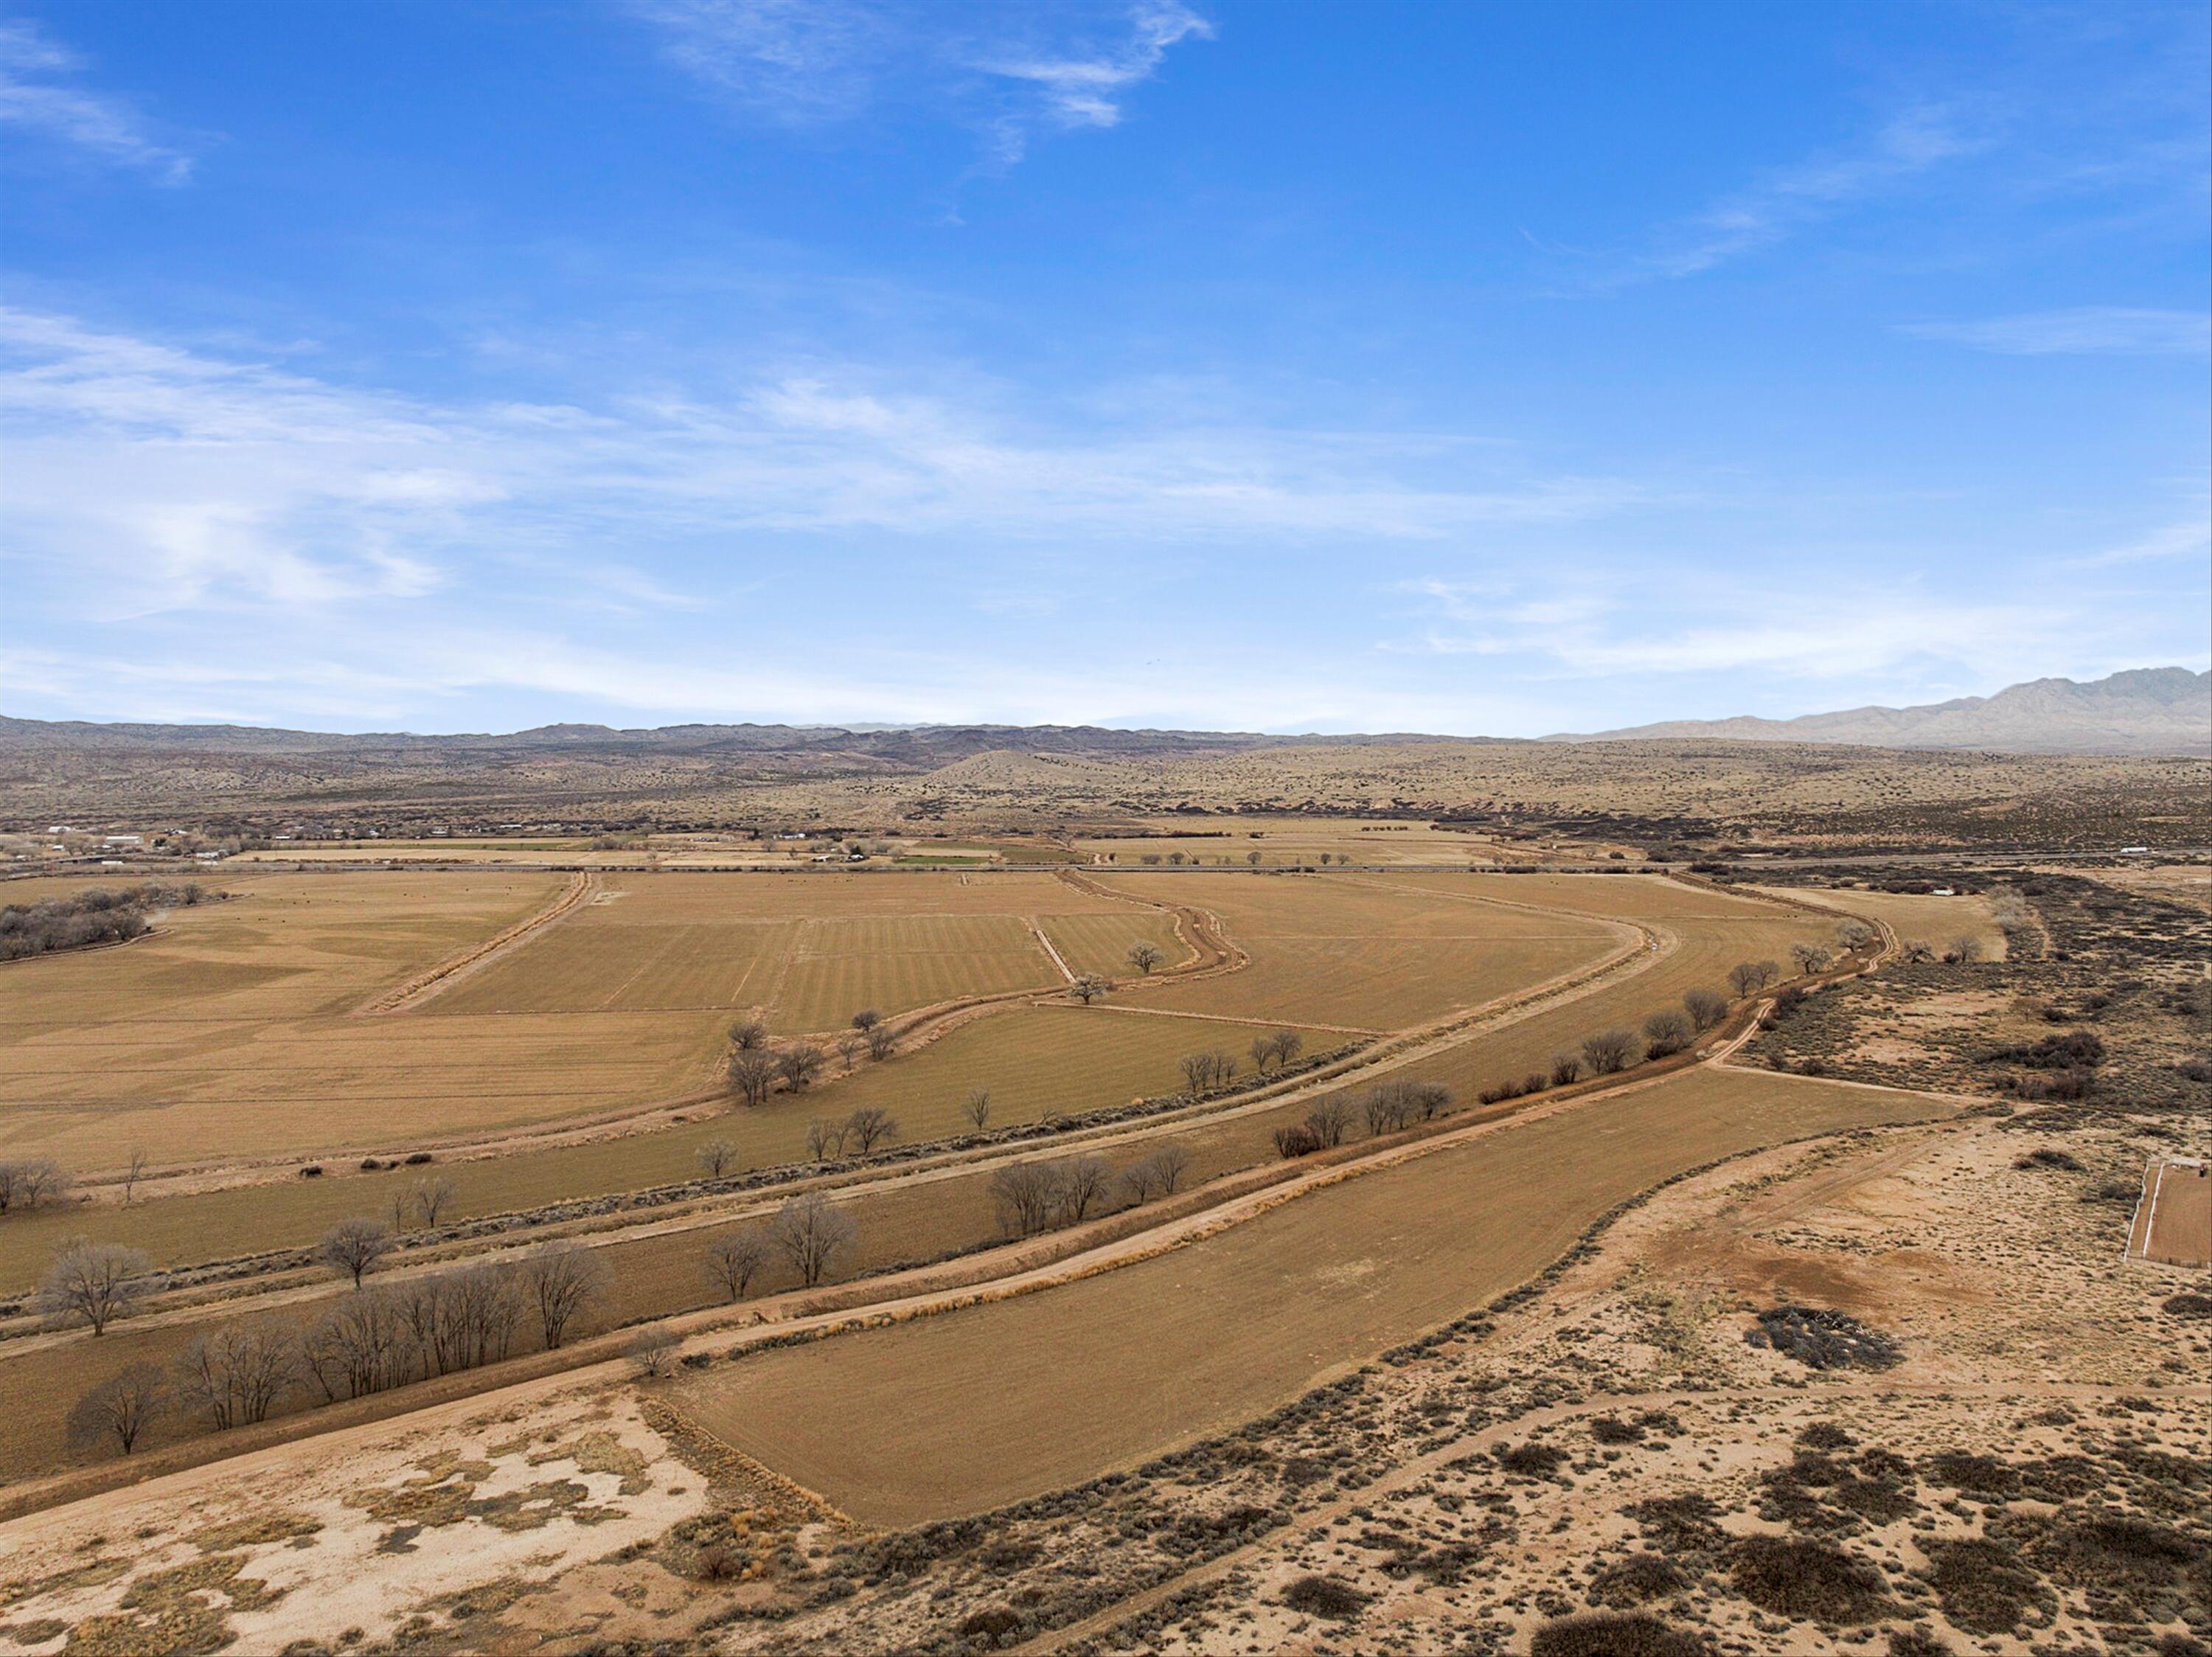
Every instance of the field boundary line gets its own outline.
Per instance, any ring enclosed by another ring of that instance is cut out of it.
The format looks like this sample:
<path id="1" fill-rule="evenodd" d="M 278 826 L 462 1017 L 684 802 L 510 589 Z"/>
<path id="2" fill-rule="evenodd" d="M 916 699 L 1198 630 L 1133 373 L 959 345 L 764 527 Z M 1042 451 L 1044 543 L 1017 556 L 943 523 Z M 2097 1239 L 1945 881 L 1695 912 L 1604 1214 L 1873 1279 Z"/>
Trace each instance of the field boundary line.
<path id="1" fill-rule="evenodd" d="M 566 918 L 604 887 L 603 878 L 595 873 L 577 873 L 549 906 L 514 924 L 489 941 L 469 948 L 355 1008 L 350 1016 L 384 1016 L 409 1011 L 445 990 L 463 975 L 473 973 L 523 943 L 539 931 Z"/>
<path id="2" fill-rule="evenodd" d="M 1064 980 L 1071 984 L 1074 983 L 1077 976 L 1068 966 L 1035 917 L 1024 917 L 1030 932 L 1061 974 Z"/>

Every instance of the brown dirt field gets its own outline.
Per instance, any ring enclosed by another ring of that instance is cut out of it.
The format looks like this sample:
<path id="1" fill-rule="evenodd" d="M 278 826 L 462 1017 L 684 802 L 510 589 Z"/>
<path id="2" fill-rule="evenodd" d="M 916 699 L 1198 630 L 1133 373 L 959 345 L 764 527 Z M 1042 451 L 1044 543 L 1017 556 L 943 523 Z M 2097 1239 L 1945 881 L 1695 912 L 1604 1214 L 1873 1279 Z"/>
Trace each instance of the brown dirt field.
<path id="1" fill-rule="evenodd" d="M 1960 936 L 1970 937 L 1981 946 L 1985 960 L 2005 959 L 2008 939 L 1993 917 L 1987 897 L 1966 893 L 1947 898 L 1934 895 L 1791 887 L 1774 889 L 1775 893 L 1887 923 L 1901 941 L 1924 941 L 1941 953 Z"/>
<path id="2" fill-rule="evenodd" d="M 2212 1264 L 2212 1167 L 2200 1161 L 2162 1160 L 2154 1161 L 2146 1170 L 2142 1197 L 2130 1228 L 2127 1253 L 2134 1258 L 2174 1265 L 2203 1267 Z"/>
<path id="3" fill-rule="evenodd" d="M 436 1001 L 433 1012 L 509 1014 L 762 1008 L 773 1026 L 787 1033 L 839 1028 L 863 1007 L 892 1014 L 964 996 L 1054 985 L 1061 977 L 1032 930 L 1043 917 L 1109 915 L 1122 907 L 1042 874 L 1013 874 L 964 877 L 956 873 L 894 877 L 878 874 L 617 874 L 572 923 L 543 936 Z"/>
<path id="4" fill-rule="evenodd" d="M 970 1130 L 961 1108 L 972 1087 L 990 1089 L 994 1127 L 1124 1104 L 1138 1094 L 1169 1094 L 1181 1086 L 1176 1062 L 1184 1051 L 1224 1045 L 1238 1051 L 1270 1026 L 1170 1018 L 1111 1017 L 1102 1008 L 1015 1007 L 968 1023 L 918 1051 L 840 1075 L 833 1059 L 830 1079 L 802 1094 L 775 1093 L 761 1108 L 706 1112 L 676 1127 L 487 1158 L 441 1161 L 434 1171 L 456 1186 L 455 1214 L 465 1218 L 696 1178 L 698 1147 L 725 1139 L 737 1148 L 733 1171 L 804 1161 L 807 1123 L 871 1105 L 892 1111 L 908 1142 L 922 1142 Z M 364 1173 L 335 1161 L 325 1178 L 211 1191 L 98 1209 L 67 1208 L 12 1216 L 0 1230 L 0 1294 L 31 1287 L 60 1240 L 80 1234 L 141 1248 L 165 1267 L 308 1244 L 340 1218 L 381 1212 L 426 1171 L 416 1167 Z M 1341 1038 L 1310 1032 L 1307 1045 L 1318 1050 Z"/>
<path id="5" fill-rule="evenodd" d="M 1195 904 L 1218 915 L 1226 933 L 1251 953 L 1250 965 L 1241 972 L 1187 984 L 1168 984 L 1132 991 L 1132 1002 L 1173 1010 L 1322 1022 L 1376 1030 L 1407 1028 L 1562 973 L 1605 955 L 1617 942 L 1615 929 L 1587 919 L 1467 901 L 1444 884 L 1395 890 L 1348 876 L 1135 875 L 1115 873 L 1101 882 L 1146 899 Z"/>
<path id="6" fill-rule="evenodd" d="M 1202 1242 L 1068 1285 L 933 1319 L 754 1355 L 680 1386 L 680 1404 L 695 1421 L 868 1523 L 892 1525 L 981 1511 L 1136 1463 L 1267 1410 L 1338 1370 L 1472 1308 L 1540 1269 L 1600 1214 L 1645 1186 L 1684 1169 L 1776 1139 L 1945 1112 L 1949 1106 L 1923 1097 L 1702 1069 L 1538 1121 L 1510 1125 L 1303 1197 Z"/>
<path id="7" fill-rule="evenodd" d="M 347 1013 L 364 1000 L 538 911 L 561 888 L 562 876 L 513 873 L 475 874 L 259 877 L 222 883 L 236 894 L 227 901 L 173 911 L 154 935 L 124 948 L 27 962 L 7 976 L 0 1025 L 0 1144 L 86 1169 L 120 1164 L 140 1144 L 160 1162 L 185 1162 L 210 1153 L 248 1154 L 322 1130 L 323 1115 L 335 1101 L 403 1099 L 425 1055 L 366 1040 Z M 498 1093 L 522 1056 L 510 1047 L 472 1056 L 451 1055 L 428 1092 Z M 589 1064 L 590 1055 L 572 1046 L 561 1059 Z"/>

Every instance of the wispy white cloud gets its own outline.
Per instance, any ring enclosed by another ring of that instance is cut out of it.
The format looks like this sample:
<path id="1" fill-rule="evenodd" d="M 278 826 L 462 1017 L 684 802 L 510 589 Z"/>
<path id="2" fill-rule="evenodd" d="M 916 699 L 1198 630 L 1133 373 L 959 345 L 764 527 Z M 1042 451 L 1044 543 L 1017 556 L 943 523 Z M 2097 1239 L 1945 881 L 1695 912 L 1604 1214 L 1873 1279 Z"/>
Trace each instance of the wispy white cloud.
<path id="1" fill-rule="evenodd" d="M 1741 679 L 1747 704 L 1772 683 L 1966 682 L 1992 689 L 2052 670 L 2050 664 L 2127 654 L 2142 633 L 2128 607 L 2082 592 L 1997 601 L 1944 591 L 1923 579 L 1885 583 L 1876 604 L 1860 586 L 1810 590 L 1802 582 L 1752 590 L 1668 571 L 1661 580 L 1616 570 L 1554 572 L 1534 588 L 1528 577 L 1473 582 L 1431 577 L 1400 584 L 1412 610 L 1413 631 L 1380 643 L 1385 654 L 1482 656 L 1515 663 L 1524 674 L 1621 682 Z"/>
<path id="2" fill-rule="evenodd" d="M 2194 515 L 2160 527 L 2136 539 L 2082 557 L 2061 561 L 2063 567 L 2079 569 L 2106 568 L 2189 557 L 2202 562 L 2212 557 L 2212 521 L 2201 503 Z"/>
<path id="3" fill-rule="evenodd" d="M 1932 104 L 1909 108 L 1893 116 L 1861 144 L 1772 170 L 1749 185 L 1723 196 L 1699 212 L 1663 228 L 1644 252 L 1613 266 L 1599 279 L 1604 287 L 1695 276 L 1784 241 L 1797 233 L 1928 172 L 1984 148 L 1987 142 L 1964 111 L 1952 106 Z"/>
<path id="4" fill-rule="evenodd" d="M 0 20 L 0 124 L 74 149 L 105 163 L 147 172 L 161 183 L 178 186 L 189 179 L 193 163 L 188 155 L 152 137 L 146 121 L 127 101 L 73 83 L 71 77 L 83 66 L 77 56 L 49 38 L 36 24 L 26 20 Z"/>
<path id="5" fill-rule="evenodd" d="M 848 120 L 884 104 L 914 105 L 977 131 L 990 167 L 1018 161 L 1038 131 L 1111 127 L 1121 122 L 1128 94 L 1157 74 L 1170 49 L 1185 40 L 1211 36 L 1212 25 L 1178 0 L 1146 0 L 1105 7 L 1076 0 L 1018 5 L 998 0 L 914 9 L 878 0 L 631 0 L 632 10 L 663 33 L 670 60 L 740 108 L 786 125 L 811 125 Z"/>
<path id="6" fill-rule="evenodd" d="M 304 606 L 431 594 L 494 556 L 544 570 L 592 568 L 607 604 L 678 606 L 698 599 L 638 560 L 653 548 L 716 538 L 738 549 L 764 534 L 973 535 L 1161 545 L 1341 535 L 1418 542 L 1489 525 L 1587 521 L 1666 498 L 1632 479 L 1529 476 L 1437 464 L 1427 434 L 1393 448 L 1384 436 L 1158 425 L 1111 438 L 1031 431 L 1000 411 L 884 388 L 850 369 L 776 375 L 708 398 L 672 389 L 599 404 L 444 406 L 21 310 L 0 312 L 0 408 L 17 475 L 12 506 L 15 557 L 40 557 L 95 606 L 147 612 L 228 603 Z M 624 547 L 622 563 L 586 549 Z"/>
<path id="7" fill-rule="evenodd" d="M 2203 356 L 2212 350 L 2212 318 L 2204 312 L 2110 307 L 2084 307 L 1965 321 L 1929 321 L 1901 325 L 1899 331 L 1916 337 L 1960 344 L 1983 350 L 2009 355 L 2109 354 Z"/>

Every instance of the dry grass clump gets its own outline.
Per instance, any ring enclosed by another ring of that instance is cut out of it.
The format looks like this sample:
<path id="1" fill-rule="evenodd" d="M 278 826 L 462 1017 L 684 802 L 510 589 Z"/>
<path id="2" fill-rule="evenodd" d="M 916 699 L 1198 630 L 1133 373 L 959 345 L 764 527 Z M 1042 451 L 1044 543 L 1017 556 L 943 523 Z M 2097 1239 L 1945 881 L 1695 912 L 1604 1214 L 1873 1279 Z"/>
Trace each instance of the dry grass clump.
<path id="1" fill-rule="evenodd" d="M 1536 1630 L 1530 1645 L 1530 1657 L 1707 1657 L 1712 1648 L 1702 1636 L 1686 1630 L 1676 1628 L 1649 1615 L 1599 1612 L 1550 1622 Z"/>
<path id="2" fill-rule="evenodd" d="M 1902 1361 L 1902 1350 L 1893 1339 L 1841 1312 L 1784 1305 L 1758 1313 L 1757 1326 L 1746 1334 L 1749 1344 L 1771 1348 L 1816 1369 L 1856 1368 L 1878 1370 L 1892 1368 Z"/>
<path id="3" fill-rule="evenodd" d="M 1953 1648 L 1945 1642 L 1922 1629 L 1892 1630 L 1889 1638 L 1889 1657 L 1949 1657 Z"/>
<path id="4" fill-rule="evenodd" d="M 1367 1603 L 1367 1596 L 1340 1579 L 1314 1574 L 1298 1579 L 1284 1588 L 1282 1604 L 1297 1611 L 1334 1620 L 1348 1620 L 1356 1617 Z"/>
<path id="5" fill-rule="evenodd" d="M 1739 1541 L 1733 1550 L 1732 1575 L 1737 1593 L 1762 1610 L 1794 1619 L 1849 1624 L 1872 1622 L 1891 1609 L 1883 1578 L 1873 1567 L 1825 1543 L 1760 1535 Z"/>
<path id="6" fill-rule="evenodd" d="M 1957 1628 L 1978 1636 L 2012 1632 L 2029 1609 L 2045 1596 L 2034 1575 L 2024 1569 L 2012 1550 L 1989 1540 L 1969 1539 L 1926 1544 L 1933 1564 L 1928 1578 L 1936 1593 L 1945 1617 Z"/>
<path id="7" fill-rule="evenodd" d="M 1513 1447 L 1500 1446 L 1494 1453 L 1499 1465 L 1508 1472 L 1534 1477 L 1548 1477 L 1568 1459 L 1566 1453 L 1556 1446 L 1531 1443 Z"/>
<path id="8" fill-rule="evenodd" d="M 1664 1558 L 1654 1553 L 1642 1551 L 1602 1571 L 1592 1582 L 1587 1597 L 1595 1604 L 1624 1609 L 1630 1608 L 1680 1592 L 1689 1585 L 1684 1575 Z"/>

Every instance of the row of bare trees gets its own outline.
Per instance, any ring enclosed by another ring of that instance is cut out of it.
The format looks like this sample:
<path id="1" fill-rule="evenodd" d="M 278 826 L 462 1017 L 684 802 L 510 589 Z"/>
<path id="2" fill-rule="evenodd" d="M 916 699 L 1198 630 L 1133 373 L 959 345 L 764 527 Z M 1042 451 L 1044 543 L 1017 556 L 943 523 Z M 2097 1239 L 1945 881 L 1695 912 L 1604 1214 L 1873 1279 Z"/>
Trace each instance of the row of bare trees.
<path id="1" fill-rule="evenodd" d="M 1435 1118 L 1449 1110 L 1454 1097 L 1450 1089 L 1440 1083 L 1403 1078 L 1383 1081 L 1357 1099 L 1340 1093 L 1316 1101 L 1302 1121 L 1276 1130 L 1273 1137 L 1278 1154 L 1288 1160 L 1340 1145 L 1355 1121 L 1364 1122 L 1370 1136 L 1388 1134 Z"/>
<path id="2" fill-rule="evenodd" d="M 1163 1145 L 1117 1174 L 1104 1159 L 1091 1153 L 1010 1163 L 995 1173 L 988 1186 L 1005 1229 L 1011 1236 L 1027 1237 L 1057 1226 L 1074 1225 L 1109 1209 L 1117 1189 L 1137 1204 L 1175 1192 L 1188 1167 L 1188 1154 L 1181 1146 Z"/>
<path id="3" fill-rule="evenodd" d="M 743 1299 L 771 1261 L 781 1258 L 807 1288 L 817 1286 L 840 1257 L 857 1244 L 859 1227 L 849 1212 L 816 1191 L 803 1193 L 787 1201 L 770 1221 L 725 1234 L 708 1244 L 702 1263 L 709 1281 L 732 1302 Z"/>
<path id="4" fill-rule="evenodd" d="M 303 1326 L 261 1319 L 224 1325 L 190 1341 L 167 1372 L 143 1362 L 129 1365 L 88 1390 L 72 1409 L 65 1429 L 73 1448 L 112 1447 L 129 1454 L 149 1428 L 166 1416 L 199 1419 L 217 1432 L 263 1422 L 289 1397 L 299 1392 L 314 1403 L 333 1403 L 501 1361 L 526 1337 L 550 1350 L 561 1348 L 606 1294 L 611 1276 L 603 1257 L 580 1242 L 560 1241 L 532 1250 L 515 1261 L 464 1265 L 387 1284 L 363 1286 Z M 118 1252 L 112 1244 L 87 1248 Z"/>

